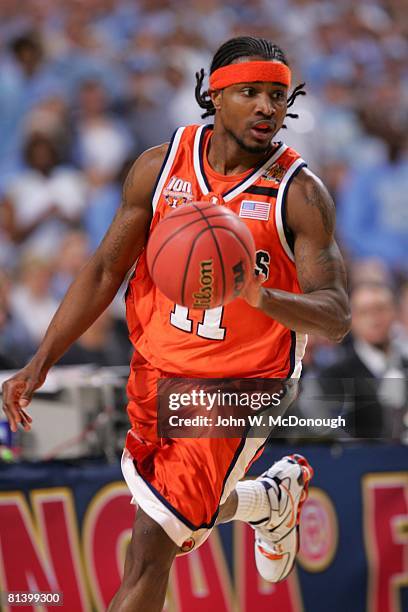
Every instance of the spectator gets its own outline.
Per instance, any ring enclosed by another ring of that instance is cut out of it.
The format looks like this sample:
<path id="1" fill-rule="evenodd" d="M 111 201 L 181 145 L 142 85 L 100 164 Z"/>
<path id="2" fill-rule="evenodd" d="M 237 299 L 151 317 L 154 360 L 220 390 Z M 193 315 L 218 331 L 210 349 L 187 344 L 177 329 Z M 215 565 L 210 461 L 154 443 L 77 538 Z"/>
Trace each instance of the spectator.
<path id="1" fill-rule="evenodd" d="M 111 366 L 128 365 L 129 361 L 130 343 L 116 332 L 114 319 L 108 309 L 99 318 L 78 340 L 67 352 L 58 363 L 60 365 L 94 364 L 103 367 Z"/>
<path id="2" fill-rule="evenodd" d="M 19 281 L 16 286 L 12 289 L 11 298 L 12 311 L 15 316 L 22 320 L 24 325 L 28 332 L 28 336 L 31 342 L 37 347 L 45 332 L 50 321 L 58 306 L 58 302 L 53 296 L 51 292 L 51 283 L 52 267 L 46 260 L 27 255 L 23 260 L 20 267 Z"/>
<path id="3" fill-rule="evenodd" d="M 52 280 L 52 293 L 59 302 L 65 294 L 69 286 L 77 275 L 86 262 L 89 256 L 89 242 L 85 233 L 80 230 L 74 230 L 67 233 L 62 240 L 60 248 L 56 254 L 54 264 L 54 272 Z"/>
<path id="4" fill-rule="evenodd" d="M 81 173 L 72 168 L 59 166 L 57 151 L 53 141 L 45 135 L 33 134 L 28 139 L 25 146 L 26 169 L 17 175 L 8 187 L 3 203 L 4 225 L 11 239 L 25 250 L 44 257 L 53 254 L 58 247 L 62 236 L 67 230 L 78 223 L 86 203 L 86 184 Z"/>
<path id="5" fill-rule="evenodd" d="M 35 347 L 35 343 L 30 340 L 28 332 L 23 322 L 15 312 L 11 308 L 10 301 L 11 283 L 4 271 L 0 270 L 0 369 L 17 369 L 23 367 L 34 352 Z"/>
<path id="6" fill-rule="evenodd" d="M 387 161 L 365 168 L 356 168 L 343 187 L 339 210 L 338 222 L 340 235 L 352 257 L 359 258 L 376 257 L 381 259 L 395 272 L 408 272 L 408 209 L 406 205 L 406 193 L 408 193 L 408 161 L 407 152 L 408 134 L 404 136 L 404 126 L 402 125 L 400 134 L 390 131 L 383 135 L 387 140 L 389 156 Z"/>
<path id="7" fill-rule="evenodd" d="M 408 360 L 408 281 L 401 286 L 398 304 L 398 321 L 394 329 L 395 335 L 395 341 L 404 357 L 404 358 Z"/>
<path id="8" fill-rule="evenodd" d="M 71 135 L 69 123 L 67 102 L 62 95 L 52 94 L 48 96 L 45 96 L 43 100 L 31 109 L 24 122 L 24 127 L 26 134 L 38 133 L 48 136 L 56 146 L 58 150 L 59 158 L 64 162 L 69 160 L 71 144 Z"/>
<path id="9" fill-rule="evenodd" d="M 107 180 L 90 186 L 88 205 L 85 211 L 82 221 L 83 226 L 89 241 L 90 250 L 93 251 L 97 248 L 113 219 L 121 200 L 122 192 L 122 186 L 129 170 L 133 164 L 134 158 L 126 160 L 117 176 L 111 181 Z"/>
<path id="10" fill-rule="evenodd" d="M 32 31 L 18 36 L 10 42 L 10 53 L 4 56 L 0 65 L 0 132 L 2 136 L 0 143 L 0 172 L 6 173 L 14 171 L 18 167 L 20 146 L 23 140 L 23 119 L 27 112 L 34 106 L 47 94 L 58 91 L 64 93 L 64 84 L 60 77 L 55 75 L 51 62 L 47 61 L 44 51 L 41 37 Z"/>
<path id="11" fill-rule="evenodd" d="M 79 164 L 86 173 L 91 184 L 98 184 L 102 181 L 110 180 L 116 175 L 128 156 L 131 149 L 132 143 L 125 126 L 109 112 L 107 94 L 102 84 L 94 80 L 87 80 L 82 83 L 79 91 L 77 124 L 76 129 L 76 147 Z"/>
<path id="12" fill-rule="evenodd" d="M 343 397 L 349 409 L 348 418 L 351 431 L 355 426 L 355 434 L 359 437 L 372 437 L 376 438 L 399 437 L 402 433 L 403 415 L 407 410 L 407 400 L 408 360 L 402 356 L 401 352 L 393 341 L 393 327 L 396 321 L 396 306 L 393 291 L 384 284 L 372 282 L 362 282 L 353 289 L 351 296 L 352 324 L 352 344 L 346 357 L 321 372 L 321 383 L 328 397 Z"/>
<path id="13" fill-rule="evenodd" d="M 115 47 L 97 27 L 95 20 L 97 7 L 90 2 L 72 2 L 64 15 L 59 14 L 59 27 L 57 35 L 54 40 L 54 46 L 55 64 L 58 74 L 63 74 L 67 90 L 73 96 L 81 82 L 89 78 L 101 80 L 113 95 L 118 95 L 122 88 L 122 66 L 115 54 Z"/>
<path id="14" fill-rule="evenodd" d="M 139 153 L 148 147 L 158 145 L 165 139 L 170 140 L 174 125 L 172 121 L 168 116 L 164 105 L 174 92 L 173 85 L 177 77 L 176 87 L 180 79 L 184 79 L 178 72 L 173 70 L 167 71 L 167 79 L 163 78 L 160 70 L 148 70 L 134 69 L 129 76 L 127 86 L 126 96 L 123 102 L 123 111 L 126 115 L 127 122 L 135 138 L 134 146 Z M 169 79 L 173 80 L 169 84 Z"/>
<path id="15" fill-rule="evenodd" d="M 388 285 L 392 285 L 392 275 L 384 262 L 378 258 L 371 259 L 363 259 L 352 262 L 349 272 L 349 278 L 351 286 L 355 286 L 359 285 L 363 282 L 369 281 L 370 282 Z"/>

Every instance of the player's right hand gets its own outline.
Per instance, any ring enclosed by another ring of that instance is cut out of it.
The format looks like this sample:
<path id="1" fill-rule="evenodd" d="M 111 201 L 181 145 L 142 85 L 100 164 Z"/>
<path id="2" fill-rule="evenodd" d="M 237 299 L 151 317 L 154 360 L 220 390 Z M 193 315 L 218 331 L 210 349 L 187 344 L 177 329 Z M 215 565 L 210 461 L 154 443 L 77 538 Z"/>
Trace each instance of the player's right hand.
<path id="1" fill-rule="evenodd" d="M 247 301 L 247 303 L 255 308 L 259 308 L 261 303 L 261 299 L 262 285 L 266 280 L 266 276 L 262 273 L 256 274 L 254 273 L 242 291 L 239 297 Z"/>
<path id="2" fill-rule="evenodd" d="M 17 432 L 18 423 L 21 423 L 25 431 L 29 431 L 31 428 L 32 419 L 25 410 L 31 401 L 34 391 L 40 387 L 44 382 L 45 378 L 45 374 L 39 374 L 32 364 L 29 364 L 9 379 L 4 382 L 2 386 L 3 402 L 3 409 L 9 423 L 10 427 L 13 432 Z"/>

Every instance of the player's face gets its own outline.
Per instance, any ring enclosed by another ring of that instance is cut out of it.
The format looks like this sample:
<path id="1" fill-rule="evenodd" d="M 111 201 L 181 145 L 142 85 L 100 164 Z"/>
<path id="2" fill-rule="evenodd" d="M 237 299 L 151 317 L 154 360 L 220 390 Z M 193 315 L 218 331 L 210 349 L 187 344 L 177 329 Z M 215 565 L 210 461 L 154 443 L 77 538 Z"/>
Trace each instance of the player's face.
<path id="1" fill-rule="evenodd" d="M 221 122 L 225 131 L 244 150 L 251 153 L 262 153 L 267 151 L 274 136 L 282 126 L 287 110 L 287 87 L 279 83 L 263 82 L 254 82 L 232 85 L 219 92 L 216 98 L 217 119 Z"/>

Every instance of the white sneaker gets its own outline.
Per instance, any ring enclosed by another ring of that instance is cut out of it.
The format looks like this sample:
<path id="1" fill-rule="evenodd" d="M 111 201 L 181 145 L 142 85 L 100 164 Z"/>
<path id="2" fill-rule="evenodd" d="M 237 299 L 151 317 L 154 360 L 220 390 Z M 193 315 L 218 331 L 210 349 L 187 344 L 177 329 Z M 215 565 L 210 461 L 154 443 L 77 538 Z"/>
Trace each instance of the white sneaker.
<path id="1" fill-rule="evenodd" d="M 255 529 L 255 557 L 257 569 L 262 577 L 269 582 L 278 582 L 285 579 L 293 569 L 299 546 L 299 527 L 301 508 L 308 495 L 308 486 L 313 474 L 313 470 L 305 458 L 297 454 L 288 456 L 275 463 L 263 474 L 258 479 L 264 486 L 269 498 L 271 510 L 269 516 L 255 523 L 248 523 Z"/>

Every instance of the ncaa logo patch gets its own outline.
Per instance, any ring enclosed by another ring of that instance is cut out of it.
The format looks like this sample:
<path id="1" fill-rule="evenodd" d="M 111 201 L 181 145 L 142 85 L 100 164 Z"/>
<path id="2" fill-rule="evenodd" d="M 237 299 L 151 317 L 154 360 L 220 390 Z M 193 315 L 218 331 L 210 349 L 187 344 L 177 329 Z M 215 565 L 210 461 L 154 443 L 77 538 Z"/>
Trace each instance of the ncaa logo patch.
<path id="1" fill-rule="evenodd" d="M 194 199 L 192 192 L 192 187 L 191 182 L 185 180 L 176 176 L 172 176 L 169 182 L 163 191 L 163 195 L 167 204 L 171 207 L 174 208 L 183 204 L 186 204 Z"/>
<path id="2" fill-rule="evenodd" d="M 272 166 L 268 167 L 262 175 L 265 180 L 272 181 L 279 183 L 281 182 L 285 174 L 287 169 L 279 163 L 275 162 Z"/>

